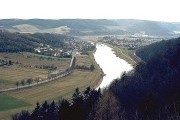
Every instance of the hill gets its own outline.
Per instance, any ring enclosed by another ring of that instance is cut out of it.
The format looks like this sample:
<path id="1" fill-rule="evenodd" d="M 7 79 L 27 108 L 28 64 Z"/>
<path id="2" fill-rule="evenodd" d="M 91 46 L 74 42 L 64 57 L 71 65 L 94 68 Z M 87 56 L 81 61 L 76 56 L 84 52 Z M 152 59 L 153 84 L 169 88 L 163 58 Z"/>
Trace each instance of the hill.
<path id="1" fill-rule="evenodd" d="M 48 45 L 50 45 L 54 47 L 62 47 L 64 45 L 64 41 L 69 39 L 69 37 L 65 35 L 52 34 L 48 33 L 42 33 L 30 34 L 14 33 L 4 32 L 0 32 L 0 52 L 34 52 L 34 48 L 42 46 L 41 44 Z M 54 44 L 55 43 L 57 44 Z"/>
<path id="2" fill-rule="evenodd" d="M 89 88 L 81 94 L 77 88 L 72 96 L 72 102 L 69 102 L 66 100 L 59 101 L 59 103 L 52 102 L 48 103 L 45 101 L 41 106 L 38 102 L 34 110 L 32 112 L 24 111 L 20 113 L 13 116 L 13 120 L 17 120 L 26 119 L 26 120 L 35 119 L 52 120 L 60 119 L 67 120 L 73 119 L 84 120 L 179 120 L 180 116 L 180 92 L 179 94 L 180 88 L 180 45 L 179 47 L 180 38 L 163 41 L 158 43 L 148 46 L 139 50 L 139 51 L 143 51 L 152 50 L 152 52 L 158 52 L 158 57 L 156 54 L 152 55 L 148 59 L 145 63 L 141 63 L 135 68 L 134 72 L 128 74 L 124 74 L 119 80 L 115 80 L 107 90 L 104 90 L 102 95 L 100 94 L 100 90 L 96 91 Z M 148 57 L 148 53 L 143 55 Z M 161 50 L 158 46 L 162 46 Z"/>
<path id="3" fill-rule="evenodd" d="M 143 34 L 151 36 L 179 36 L 180 27 L 180 23 L 174 23 L 160 22 L 143 20 L 123 19 L 116 20 L 96 19 L 61 19 L 57 20 L 43 19 L 29 19 L 25 20 L 21 19 L 4 19 L 0 20 L 0 29 L 11 32 L 36 33 L 36 32 L 45 33 L 56 33 L 61 34 L 82 35 L 110 35 L 139 34 L 143 35 Z"/>
<path id="4" fill-rule="evenodd" d="M 111 85 L 110 90 L 117 98 L 120 103 L 122 108 L 126 111 L 126 118 L 131 120 L 132 119 L 139 119 L 146 120 L 144 119 L 155 120 L 168 120 L 172 119 L 179 118 L 180 108 L 179 110 L 180 100 L 180 92 L 179 94 L 180 88 L 180 38 L 176 38 L 178 39 L 173 39 L 152 44 L 143 48 L 138 50 L 137 53 L 142 59 L 146 61 L 146 63 L 142 63 L 137 66 L 134 72 L 129 75 L 124 74 L 122 78 L 116 81 Z"/>
<path id="5" fill-rule="evenodd" d="M 165 54 L 167 54 L 172 55 L 175 51 L 176 49 L 174 48 L 178 48 L 180 45 L 180 39 L 178 38 L 170 40 L 165 40 L 158 42 L 152 44 L 139 49 L 136 52 L 136 54 L 142 59 L 147 62 L 147 61 L 152 59 L 152 57 L 157 56 L 161 56 Z"/>

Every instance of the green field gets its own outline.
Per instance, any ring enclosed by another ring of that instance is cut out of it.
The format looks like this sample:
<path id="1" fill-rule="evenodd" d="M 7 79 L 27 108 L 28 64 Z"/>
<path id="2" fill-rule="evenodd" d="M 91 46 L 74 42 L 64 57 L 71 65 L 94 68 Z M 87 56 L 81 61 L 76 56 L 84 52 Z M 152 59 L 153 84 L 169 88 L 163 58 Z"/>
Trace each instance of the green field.
<path id="1" fill-rule="evenodd" d="M 22 52 L 24 53 L 0 53 L 0 59 L 6 61 L 11 60 L 13 63 L 13 65 L 7 66 L 1 66 L 0 69 L 0 89 L 8 88 L 17 86 L 16 85 L 16 82 L 20 82 L 19 83 L 23 80 L 25 81 L 30 78 L 34 80 L 39 79 L 44 80 L 42 79 L 47 79 L 49 72 L 49 70 L 47 69 L 41 69 L 34 66 L 43 66 L 45 65 L 52 66 L 52 65 L 57 67 L 57 70 L 61 71 L 65 71 L 69 66 L 70 62 L 71 59 L 64 59 L 53 57 L 36 54 L 27 52 Z"/>
<path id="2" fill-rule="evenodd" d="M 11 109 L 12 109 L 23 107 L 31 105 L 23 101 L 7 95 L 0 94 L 0 111 L 5 111 Z"/>
<path id="3" fill-rule="evenodd" d="M 45 101 L 46 100 L 50 101 L 55 100 L 55 101 L 59 100 L 63 98 L 67 98 L 67 99 L 71 100 L 72 94 L 77 87 L 80 88 L 80 91 L 84 91 L 88 86 L 91 86 L 93 88 L 97 87 L 98 84 L 100 84 L 100 81 L 102 77 L 102 72 L 101 70 L 94 60 L 93 53 L 92 51 L 89 56 L 84 57 L 79 59 L 83 62 L 88 60 L 88 64 L 94 64 L 95 68 L 95 69 L 93 72 L 89 71 L 80 71 L 76 70 L 70 75 L 66 77 L 44 84 L 37 86 L 32 87 L 20 90 L 3 93 L 5 94 L 14 97 L 12 98 L 20 99 L 27 102 L 28 103 L 32 105 L 30 106 L 14 109 L 10 109 L 6 111 L 0 111 L 0 119 L 10 119 L 10 116 L 22 110 L 30 110 L 35 107 L 36 102 L 40 102 L 41 103 Z"/>

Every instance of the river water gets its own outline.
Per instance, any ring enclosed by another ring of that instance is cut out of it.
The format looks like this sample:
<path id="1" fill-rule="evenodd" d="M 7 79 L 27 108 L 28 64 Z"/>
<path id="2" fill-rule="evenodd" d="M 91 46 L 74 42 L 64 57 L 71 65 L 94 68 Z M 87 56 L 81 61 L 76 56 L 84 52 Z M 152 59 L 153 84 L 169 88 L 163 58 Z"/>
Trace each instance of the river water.
<path id="1" fill-rule="evenodd" d="M 103 79 L 102 82 L 98 88 L 103 88 L 108 87 L 113 80 L 117 78 L 120 78 L 123 73 L 126 72 L 131 71 L 133 69 L 132 65 L 128 64 L 125 60 L 121 59 L 115 55 L 114 50 L 113 52 L 112 48 L 108 47 L 107 45 L 101 44 L 97 44 L 96 47 L 96 53 L 95 51 L 94 56 L 95 60 L 100 67 L 103 71 L 105 75 L 104 77 L 103 75 Z"/>

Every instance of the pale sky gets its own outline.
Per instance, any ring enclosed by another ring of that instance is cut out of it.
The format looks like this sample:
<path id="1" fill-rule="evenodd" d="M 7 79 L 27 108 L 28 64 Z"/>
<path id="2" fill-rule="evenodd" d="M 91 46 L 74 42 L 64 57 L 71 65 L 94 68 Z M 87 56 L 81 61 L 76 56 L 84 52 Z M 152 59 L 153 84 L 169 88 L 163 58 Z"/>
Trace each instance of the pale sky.
<path id="1" fill-rule="evenodd" d="M 180 0 L 0 0 L 0 19 L 12 18 L 29 19 L 33 18 L 54 19 L 70 18 L 99 19 L 139 19 L 148 20 L 163 21 L 176 22 L 180 22 L 180 4 Z"/>

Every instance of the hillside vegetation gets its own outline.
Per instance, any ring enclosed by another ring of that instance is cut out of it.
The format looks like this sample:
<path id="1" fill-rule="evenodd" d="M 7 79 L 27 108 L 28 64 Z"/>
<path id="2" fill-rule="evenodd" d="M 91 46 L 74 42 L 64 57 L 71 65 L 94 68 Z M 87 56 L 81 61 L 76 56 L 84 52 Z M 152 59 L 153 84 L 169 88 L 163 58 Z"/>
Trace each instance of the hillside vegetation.
<path id="1" fill-rule="evenodd" d="M 165 40 L 151 44 L 151 45 L 143 47 L 143 48 L 137 50 L 136 53 L 139 57 L 145 61 L 147 61 L 151 59 L 156 56 L 157 57 L 162 56 L 171 57 L 171 55 L 172 55 L 177 51 L 176 47 L 177 49 L 180 45 L 180 38 L 176 38 L 176 39 L 169 40 Z"/>
<path id="2" fill-rule="evenodd" d="M 40 44 L 45 44 L 50 45 L 56 47 L 62 47 L 64 45 L 64 41 L 69 39 L 68 36 L 55 34 L 46 33 L 42 34 L 43 33 L 29 34 L 12 33 L 6 32 L 0 32 L 0 52 L 34 52 L 34 48 L 39 47 L 42 45 Z M 54 44 L 55 43 L 57 44 Z"/>
<path id="3" fill-rule="evenodd" d="M 124 74 L 121 79 L 114 81 L 108 89 L 103 91 L 103 95 L 100 95 L 99 92 L 95 92 L 89 88 L 82 94 L 81 94 L 77 88 L 74 94 L 73 94 L 71 103 L 65 100 L 62 101 L 56 104 L 53 102 L 49 103 L 45 102 L 41 105 L 37 104 L 36 108 L 31 112 L 24 111 L 20 113 L 13 116 L 13 120 L 19 120 L 23 119 L 28 120 L 34 119 L 51 120 L 59 119 L 64 120 L 70 120 L 74 119 L 83 120 L 179 120 L 180 116 L 180 57 L 180 48 L 179 44 L 180 38 L 176 39 L 173 39 L 164 43 L 164 41 L 157 43 L 156 47 L 147 46 L 147 48 L 143 48 L 138 51 L 144 52 L 151 49 L 158 53 L 158 57 L 156 54 L 152 55 L 148 59 L 145 63 L 141 63 L 137 65 L 133 73 L 128 74 Z M 162 46 L 163 50 L 159 50 L 157 46 Z M 148 53 L 143 55 L 148 57 Z"/>
<path id="4" fill-rule="evenodd" d="M 125 111 L 125 117 L 131 120 L 136 118 L 137 119 L 143 119 L 162 120 L 179 118 L 180 112 L 180 92 L 179 94 L 180 88 L 180 38 L 176 38 L 178 39 L 174 39 L 153 44 L 138 50 L 138 54 L 141 58 L 147 62 L 144 64 L 140 64 L 136 67 L 135 72 L 130 75 L 125 75 L 119 80 L 117 80 L 111 85 L 110 90 L 118 99 L 122 107 Z"/>
<path id="5" fill-rule="evenodd" d="M 180 31 L 180 24 L 178 23 L 172 23 L 160 22 L 144 20 L 123 19 L 112 20 L 104 19 L 61 19 L 57 20 L 43 19 L 31 19 L 27 20 L 19 19 L 3 19 L 1 20 L 0 21 L 0 29 L 11 32 L 32 33 L 38 32 L 41 33 L 57 33 L 61 34 L 80 35 L 119 35 L 130 34 L 134 34 L 139 33 L 137 34 L 142 34 L 142 33 L 147 35 L 154 36 L 174 36 L 177 34 L 173 31 Z M 64 28 L 57 31 L 60 28 L 62 27 Z"/>

